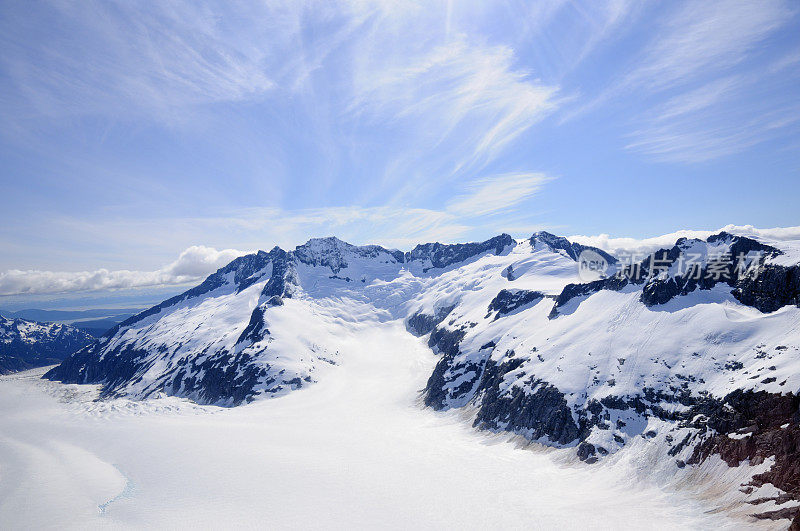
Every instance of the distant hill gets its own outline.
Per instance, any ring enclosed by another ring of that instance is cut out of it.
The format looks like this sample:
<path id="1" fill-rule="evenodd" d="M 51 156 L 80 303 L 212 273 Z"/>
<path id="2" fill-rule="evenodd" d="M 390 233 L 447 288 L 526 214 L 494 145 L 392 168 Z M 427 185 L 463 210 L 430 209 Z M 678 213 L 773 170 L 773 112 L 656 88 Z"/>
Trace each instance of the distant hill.
<path id="1" fill-rule="evenodd" d="M 93 342 L 94 338 L 86 332 L 66 324 L 44 323 L 18 318 L 10 319 L 0 316 L 0 375 L 59 363 L 71 354 Z"/>
<path id="2" fill-rule="evenodd" d="M 66 310 L 25 309 L 16 311 L 6 311 L 0 310 L 0 314 L 10 318 L 18 318 L 42 322 L 68 324 L 78 329 L 83 330 L 95 337 L 99 337 L 119 323 L 141 311 L 141 308 L 114 308 L 108 309 Z"/>

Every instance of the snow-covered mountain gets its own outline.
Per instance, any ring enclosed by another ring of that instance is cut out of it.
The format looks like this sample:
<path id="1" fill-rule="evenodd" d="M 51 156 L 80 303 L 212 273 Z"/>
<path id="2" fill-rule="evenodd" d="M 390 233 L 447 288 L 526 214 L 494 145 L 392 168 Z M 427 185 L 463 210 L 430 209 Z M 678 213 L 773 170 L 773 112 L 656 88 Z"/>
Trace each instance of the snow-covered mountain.
<path id="1" fill-rule="evenodd" d="M 163 393 L 191 398 L 198 402 L 233 406 L 262 397 L 281 395 L 314 383 L 339 361 L 341 331 L 354 321 L 375 325 L 402 319 L 409 333 L 423 337 L 440 358 L 422 393 L 425 405 L 437 409 L 464 408 L 480 429 L 511 432 L 551 446 L 570 447 L 588 464 L 644 442 L 660 450 L 658 465 L 678 469 L 720 458 L 732 467 L 747 462 L 756 474 L 741 491 L 763 518 L 795 518 L 800 501 L 800 245 L 719 233 L 704 240 L 684 239 L 647 257 L 616 256 L 542 232 L 520 242 L 505 234 L 480 243 L 420 245 L 406 253 L 377 246 L 356 247 L 334 238 L 314 239 L 290 252 L 277 248 L 237 258 L 193 289 L 134 316 L 45 375 L 67 383 L 102 383 L 105 395 L 144 398 Z M 597 267 L 584 268 L 587 257 Z"/>
<path id="2" fill-rule="evenodd" d="M 69 355 L 91 343 L 94 339 L 89 334 L 68 325 L 51 323 L 43 323 L 18 318 L 10 319 L 0 316 L 0 374 L 4 374 L 59 363 Z"/>

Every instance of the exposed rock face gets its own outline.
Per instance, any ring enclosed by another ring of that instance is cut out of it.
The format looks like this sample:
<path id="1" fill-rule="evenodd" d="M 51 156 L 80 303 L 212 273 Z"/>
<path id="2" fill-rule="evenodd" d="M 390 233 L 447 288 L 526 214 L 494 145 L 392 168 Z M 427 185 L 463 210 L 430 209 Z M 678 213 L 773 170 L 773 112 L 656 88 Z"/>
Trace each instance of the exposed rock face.
<path id="1" fill-rule="evenodd" d="M 71 354 L 95 340 L 87 333 L 68 325 L 49 323 L 43 323 L 22 319 L 8 319 L 0 316 L 0 374 L 4 374 L 59 363 Z"/>
<path id="2" fill-rule="evenodd" d="M 494 431 L 505 430 L 523 434 L 531 440 L 544 440 L 559 445 L 566 445 L 576 440 L 579 436 L 580 429 L 573 419 L 571 411 L 562 393 L 556 388 L 546 382 L 530 377 L 527 382 L 533 392 L 524 392 L 522 388 L 515 388 L 509 394 L 502 393 L 505 376 L 520 367 L 521 361 L 511 358 L 500 364 L 488 359 L 476 392 L 474 402 L 480 405 L 473 426 Z"/>
<path id="3" fill-rule="evenodd" d="M 513 290 L 503 289 L 498 294 L 490 303 L 488 307 L 489 312 L 497 312 L 496 319 L 512 312 L 516 310 L 537 302 L 546 296 L 539 291 L 521 290 Z"/>
<path id="4" fill-rule="evenodd" d="M 429 261 L 430 265 L 425 270 L 436 268 L 444 268 L 467 260 L 488 251 L 500 254 L 506 249 L 516 245 L 515 240 L 507 234 L 503 234 L 480 243 L 454 244 L 448 244 L 433 243 L 417 245 L 412 251 L 406 254 L 405 258 L 406 262 L 419 261 Z"/>
<path id="5" fill-rule="evenodd" d="M 762 392 L 736 390 L 720 400 L 703 400 L 686 414 L 689 424 L 708 436 L 695 446 L 688 464 L 696 464 L 715 454 L 720 456 L 731 467 L 740 466 L 745 460 L 757 465 L 772 456 L 776 463 L 767 471 L 754 476 L 751 485 L 758 487 L 770 483 L 787 494 L 772 499 L 779 504 L 792 499 L 800 500 L 800 399 L 796 394 L 779 395 Z M 759 514 L 763 518 L 793 518 L 796 525 L 800 519 L 800 508 L 795 507 Z"/>
<path id="6" fill-rule="evenodd" d="M 483 366 L 472 363 L 454 363 L 455 357 L 460 353 L 459 344 L 465 335 L 464 330 L 456 330 L 450 331 L 443 328 L 434 328 L 429 338 L 428 345 L 438 353 L 441 357 L 428 381 L 423 395 L 426 406 L 439 410 L 446 408 L 448 404 L 449 389 L 454 379 L 455 374 L 472 376 L 456 387 L 456 396 L 462 396 L 471 390 Z"/>
<path id="7" fill-rule="evenodd" d="M 680 239 L 673 248 L 658 252 L 644 261 L 641 268 L 642 274 L 638 280 L 644 279 L 645 283 L 641 298 L 642 302 L 649 306 L 665 303 L 679 295 L 686 295 L 697 289 L 707 290 L 722 282 L 739 289 L 740 284 L 746 293 L 750 289 L 744 286 L 747 280 L 766 279 L 765 273 L 774 266 L 764 264 L 767 260 L 782 254 L 780 250 L 745 237 L 737 237 L 723 232 L 709 237 L 701 250 L 708 258 L 705 263 L 693 264 L 683 273 L 669 275 L 669 269 L 673 268 L 679 260 L 688 260 L 688 252 L 697 248 L 698 240 Z M 715 257 L 708 256 L 709 248 L 720 245 L 724 246 L 724 252 Z M 758 258 L 749 258 L 752 253 L 758 253 Z"/>
<path id="8" fill-rule="evenodd" d="M 419 312 L 414 314 L 406 320 L 406 325 L 408 330 L 415 335 L 420 336 L 427 334 L 433 331 L 437 325 L 441 323 L 450 313 L 455 307 L 454 305 L 437 309 L 434 315 Z"/>
<path id="9" fill-rule="evenodd" d="M 609 264 L 617 263 L 617 259 L 606 252 L 598 248 L 584 245 L 570 241 L 564 237 L 560 237 L 544 231 L 541 231 L 534 234 L 530 239 L 531 246 L 534 246 L 539 243 L 546 245 L 556 252 L 560 250 L 572 259 L 577 261 L 581 253 L 586 250 L 591 250 L 603 257 Z"/>
<path id="10" fill-rule="evenodd" d="M 557 299 L 550 318 L 558 317 L 558 309 L 577 297 L 590 295 L 601 290 L 619 291 L 629 285 L 641 285 L 641 301 L 648 306 L 663 305 L 676 297 L 689 294 L 697 290 L 708 290 L 721 283 L 729 285 L 732 289 L 731 293 L 742 303 L 756 308 L 763 312 L 772 312 L 788 304 L 800 305 L 800 266 L 795 265 L 788 267 L 769 263 L 769 259 L 774 258 L 783 253 L 778 249 L 749 238 L 736 236 L 723 232 L 704 241 L 681 238 L 672 248 L 659 250 L 638 263 L 622 265 L 613 276 L 588 283 L 567 285 Z M 695 255 L 703 256 L 706 261 L 692 263 Z M 715 256 L 710 255 L 711 250 L 721 246 L 722 250 Z"/>
<path id="11" fill-rule="evenodd" d="M 382 255 L 387 255 L 397 263 L 404 263 L 404 254 L 399 251 L 385 249 L 379 246 L 373 245 L 358 247 L 342 241 L 334 237 L 313 239 L 303 245 L 297 247 L 292 254 L 295 259 L 304 264 L 315 266 L 328 267 L 335 274 L 348 267 L 347 255 L 355 255 L 362 258 L 377 258 Z"/>
<path id="12" fill-rule="evenodd" d="M 771 312 L 787 305 L 794 305 L 800 307 L 800 266 L 795 265 L 790 267 L 775 265 L 766 265 L 758 274 L 744 277 L 738 281 L 732 293 L 743 304 L 754 307 L 765 313 Z"/>
<path id="13" fill-rule="evenodd" d="M 549 316 L 551 320 L 559 315 L 559 309 L 574 299 L 591 295 L 603 290 L 617 291 L 621 290 L 630 283 L 629 279 L 624 276 L 614 276 L 608 278 L 596 280 L 588 283 L 574 284 L 569 284 L 564 287 L 559 295 L 555 297 L 555 302 Z"/>
<path id="14" fill-rule="evenodd" d="M 295 267 L 288 253 L 277 247 L 271 251 L 271 269 L 269 279 L 262 289 L 261 293 L 260 300 L 267 300 L 266 304 L 270 306 L 280 305 L 283 297 L 291 297 L 293 292 L 299 281 Z"/>

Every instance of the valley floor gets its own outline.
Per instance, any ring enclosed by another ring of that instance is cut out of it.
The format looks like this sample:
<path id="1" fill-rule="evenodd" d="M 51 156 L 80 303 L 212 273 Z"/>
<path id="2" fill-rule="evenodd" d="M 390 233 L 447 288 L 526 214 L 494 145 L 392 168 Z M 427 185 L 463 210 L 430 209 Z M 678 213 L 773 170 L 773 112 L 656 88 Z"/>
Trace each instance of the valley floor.
<path id="1" fill-rule="evenodd" d="M 319 382 L 285 396 L 231 409 L 197 405 L 171 397 L 142 402 L 123 400 L 94 402 L 94 387 L 56 384 L 38 379 L 43 370 L 0 377 L 0 528 L 232 528 L 350 528 L 434 529 L 503 528 L 545 529 L 740 528 L 751 523 L 714 513 L 688 495 L 665 491 L 625 466 L 566 464 L 561 451 L 519 446 L 504 437 L 474 431 L 459 412 L 438 413 L 419 407 L 418 395 L 436 360 L 423 342 L 407 333 L 400 322 L 379 323 L 341 340 L 340 363 L 319 374 Z"/>

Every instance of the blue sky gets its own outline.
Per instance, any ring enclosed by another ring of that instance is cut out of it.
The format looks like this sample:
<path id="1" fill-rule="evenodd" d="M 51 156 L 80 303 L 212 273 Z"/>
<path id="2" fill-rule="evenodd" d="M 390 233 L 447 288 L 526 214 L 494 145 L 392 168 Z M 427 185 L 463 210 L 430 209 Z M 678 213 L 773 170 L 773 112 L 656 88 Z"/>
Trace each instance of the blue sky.
<path id="1" fill-rule="evenodd" d="M 0 114 L 0 183 L 0 295 L 83 291 L 111 287 L 158 286 L 191 280 L 242 251 L 300 244 L 310 237 L 334 234 L 353 243 L 376 243 L 406 249 L 421 241 L 468 241 L 507 231 L 519 237 L 540 229 L 566 235 L 652 236 L 686 228 L 713 229 L 730 223 L 769 227 L 797 226 L 800 185 L 800 4 L 791 1 L 649 2 L 634 1 L 588 2 L 451 1 L 121 2 L 0 2 Z"/>

